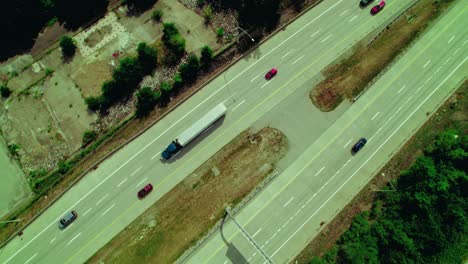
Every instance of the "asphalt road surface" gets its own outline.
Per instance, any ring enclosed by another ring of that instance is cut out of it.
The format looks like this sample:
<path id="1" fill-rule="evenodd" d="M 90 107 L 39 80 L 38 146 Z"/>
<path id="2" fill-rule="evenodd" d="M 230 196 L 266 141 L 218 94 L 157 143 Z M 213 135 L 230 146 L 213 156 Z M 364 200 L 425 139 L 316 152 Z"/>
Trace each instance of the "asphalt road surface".
<path id="1" fill-rule="evenodd" d="M 467 1 L 460 1 L 412 47 L 340 118 L 263 192 L 262 192 L 235 217 L 274 263 L 289 263 L 319 231 L 323 225 L 333 218 L 391 157 L 394 152 L 426 121 L 431 113 L 466 79 L 468 71 L 468 56 Z M 206 243 L 186 259 L 186 263 L 263 263 L 267 261 L 230 220 L 217 232 L 208 239 Z M 368 142 L 362 150 L 354 155 L 350 153 L 351 146 L 361 137 L 367 138 Z"/>
<path id="2" fill-rule="evenodd" d="M 313 76 L 341 55 L 358 41 L 376 30 L 410 4 L 410 0 L 396 0 L 389 3 L 384 11 L 377 16 L 371 17 L 368 9 L 360 10 L 356 2 L 340 0 L 336 1 L 325 1 L 264 43 L 254 52 L 231 67 L 226 73 L 219 76 L 202 90 L 138 138 L 101 164 L 68 192 L 27 228 L 21 238 L 16 238 L 0 250 L 0 263 L 82 263 L 191 172 L 237 135 L 271 111 L 275 110 L 283 99 L 294 93 Z M 159 159 L 160 153 L 173 138 L 220 102 L 225 102 L 229 109 L 226 118 L 214 128 L 188 147 L 171 163 L 162 163 Z M 326 143 L 328 137 L 332 145 L 341 137 L 333 138 L 341 129 L 340 122 L 334 124 L 298 161 L 291 166 L 291 171 L 300 165 L 300 160 L 310 156 L 310 152 Z M 69 210 L 76 210 L 80 217 L 64 231 L 58 229 L 58 220 Z M 147 183 L 152 183 L 155 189 L 145 200 L 139 202 L 135 193 Z M 351 118 L 360 111 L 361 98 L 340 120 Z M 266 82 L 262 76 L 273 67 L 278 67 L 279 73 L 273 80 Z M 275 184 L 283 184 L 290 176 L 279 177 Z M 315 159 L 327 163 L 325 151 Z M 448 66 L 453 64 L 450 60 L 439 74 L 445 73 Z M 298 197 L 290 202 L 288 206 L 301 202 Z M 461 34 L 450 43 L 460 43 Z M 374 88 L 365 96 L 370 96 L 380 88 Z M 388 114 L 382 110 L 377 120 Z M 220 249 L 212 261 L 223 254 Z M 356 120 L 351 127 L 365 121 Z M 429 63 L 426 69 L 433 69 L 433 64 Z M 371 127 L 366 124 L 366 128 L 371 135 Z M 372 149 L 372 139 L 367 150 Z M 296 192 L 301 194 L 302 185 Z M 458 56 L 451 60 L 459 60 Z"/>

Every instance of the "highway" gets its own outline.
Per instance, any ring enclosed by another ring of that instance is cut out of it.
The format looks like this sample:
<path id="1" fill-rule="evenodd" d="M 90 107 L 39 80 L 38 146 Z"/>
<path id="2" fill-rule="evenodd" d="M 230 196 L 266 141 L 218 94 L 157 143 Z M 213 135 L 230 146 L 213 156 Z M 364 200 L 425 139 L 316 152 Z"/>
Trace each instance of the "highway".
<path id="1" fill-rule="evenodd" d="M 371 17 L 367 9 L 361 10 L 355 2 L 340 0 L 336 1 L 325 1 L 307 13 L 263 44 L 250 55 L 238 62 L 195 95 L 131 143 L 116 153 L 88 175 L 24 230 L 22 238 L 16 238 L 0 250 L 0 263 L 82 263 L 191 172 L 237 135 L 267 114 L 281 107 L 281 102 L 305 84 L 322 69 L 383 23 L 403 10 L 412 1 L 406 0 L 392 1 L 379 16 Z M 220 102 L 225 102 L 229 109 L 225 120 L 219 127 L 190 146 L 171 163 L 162 163 L 159 159 L 160 152 L 184 129 Z M 328 131 L 281 175 L 288 175 L 287 170 L 297 169 L 298 162 L 310 155 L 310 148 L 319 148 L 326 138 L 333 139 L 333 129 L 340 132 L 339 121 L 330 120 L 328 127 L 322 127 L 320 133 Z M 58 220 L 69 210 L 76 210 L 80 217 L 64 231 L 58 229 Z M 156 189 L 144 200 L 139 202 L 135 193 L 147 183 L 152 183 Z M 267 83 L 262 77 L 271 67 L 278 67 L 279 75 Z M 339 120 L 346 118 L 361 110 L 357 107 L 363 102 L 361 98 Z M 216 255 L 209 258 L 214 264 L 219 256 L 223 260 L 223 250 L 218 250 Z M 279 177 L 275 184 L 284 184 L 289 177 Z M 298 197 L 291 201 L 287 208 L 301 201 Z M 304 195 L 304 185 L 294 191 Z M 317 158 L 326 165 L 325 155 Z M 377 121 L 387 114 L 382 111 Z M 365 151 L 372 148 L 372 139 Z M 205 256 L 202 249 L 196 256 Z M 375 93 L 373 88 L 365 97 Z M 327 168 L 320 173 L 329 173 Z M 428 69 L 432 69 L 433 64 L 429 64 Z M 459 43 L 458 37 L 453 43 Z M 258 236 L 264 236 L 261 231 Z"/>
<path id="2" fill-rule="evenodd" d="M 343 115 L 263 192 L 259 195 L 234 217 L 242 225 L 274 263 L 288 263 L 317 235 L 321 228 L 335 216 L 390 158 L 395 151 L 426 121 L 431 113 L 467 78 L 468 68 L 468 30 L 466 26 L 467 1 L 461 1 L 453 8 L 402 57 Z M 199 249 L 185 260 L 186 263 L 266 263 L 265 259 L 243 235 L 234 223 L 230 221 L 223 225 L 222 231 L 217 232 Z M 361 137 L 367 138 L 368 142 L 364 148 L 354 156 L 350 152 L 350 148 Z"/>

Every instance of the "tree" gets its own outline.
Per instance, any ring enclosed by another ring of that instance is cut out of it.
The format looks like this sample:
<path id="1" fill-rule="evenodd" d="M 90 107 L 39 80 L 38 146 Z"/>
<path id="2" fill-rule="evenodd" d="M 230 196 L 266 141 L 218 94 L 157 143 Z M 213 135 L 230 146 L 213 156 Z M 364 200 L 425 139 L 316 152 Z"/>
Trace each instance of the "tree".
<path id="1" fill-rule="evenodd" d="M 172 90 L 174 93 L 178 93 L 183 86 L 183 80 L 181 75 L 179 74 L 181 73 L 176 73 L 173 78 Z"/>
<path id="2" fill-rule="evenodd" d="M 155 94 L 151 89 L 150 87 L 143 87 L 137 92 L 136 97 L 137 97 L 136 114 L 137 117 L 143 117 L 148 115 L 154 108 L 157 102 L 157 99 Z"/>
<path id="3" fill-rule="evenodd" d="M 205 23 L 208 24 L 210 23 L 213 17 L 213 11 L 211 6 L 210 5 L 206 5 L 202 10 L 204 19 L 205 19 Z"/>
<path id="4" fill-rule="evenodd" d="M 4 98 L 8 98 L 10 96 L 11 92 L 11 91 L 5 84 L 1 84 L 3 85 L 0 85 L 0 95 Z"/>
<path id="5" fill-rule="evenodd" d="M 182 77 L 182 79 L 187 81 L 188 82 L 193 82 L 195 79 L 199 70 L 200 66 L 200 61 L 198 57 L 194 54 L 190 54 L 188 58 L 187 63 L 182 64 L 179 68 L 179 71 Z"/>
<path id="6" fill-rule="evenodd" d="M 156 0 L 122 0 L 122 3 L 127 5 L 131 8 L 141 10 L 146 10 L 156 2 Z"/>
<path id="7" fill-rule="evenodd" d="M 169 54 L 166 54 L 166 64 L 173 64 L 180 60 L 180 59 L 185 52 L 185 44 L 186 46 L 185 40 L 179 33 L 179 32 L 173 23 L 163 23 L 163 36 L 162 38 L 163 42 L 169 51 Z"/>
<path id="8" fill-rule="evenodd" d="M 138 45 L 137 49 L 138 55 L 138 61 L 139 61 L 144 72 L 147 74 L 151 73 L 154 68 L 156 67 L 157 63 L 157 50 L 149 46 L 146 43 L 142 42 Z"/>
<path id="9" fill-rule="evenodd" d="M 276 25 L 279 19 L 278 9 L 280 1 L 278 0 L 243 0 L 239 9 L 239 18 L 241 25 L 247 26 L 265 26 L 270 28 Z M 261 12 L 258 11 L 261 10 Z"/>
<path id="10" fill-rule="evenodd" d="M 137 58 L 127 57 L 120 61 L 120 65 L 114 70 L 113 74 L 113 78 L 117 85 L 118 86 L 124 85 L 125 86 L 130 86 L 124 90 L 129 90 L 133 91 L 136 87 L 136 86 L 140 81 L 144 73 L 142 65 L 139 62 Z M 128 92 L 123 94 L 129 94 Z"/>
<path id="11" fill-rule="evenodd" d="M 202 66 L 206 68 L 206 67 L 210 66 L 211 63 L 213 59 L 213 52 L 211 48 L 208 46 L 206 45 L 202 47 L 201 52 L 201 57 L 200 59 Z"/>
<path id="12" fill-rule="evenodd" d="M 59 44 L 62 50 L 62 53 L 64 57 L 71 57 L 75 54 L 76 48 L 76 46 L 73 39 L 70 37 L 66 35 L 64 36 L 62 36 L 60 40 L 60 44 Z"/>

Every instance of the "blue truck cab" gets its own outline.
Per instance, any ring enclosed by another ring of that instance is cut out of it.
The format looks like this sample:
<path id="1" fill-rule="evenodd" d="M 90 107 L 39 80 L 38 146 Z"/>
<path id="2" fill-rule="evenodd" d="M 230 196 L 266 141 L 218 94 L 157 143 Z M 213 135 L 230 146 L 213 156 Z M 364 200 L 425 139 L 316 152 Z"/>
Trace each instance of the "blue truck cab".
<path id="1" fill-rule="evenodd" d="M 162 153 L 161 155 L 161 159 L 164 160 L 168 160 L 172 158 L 175 154 L 181 150 L 183 146 L 177 141 L 179 140 L 175 140 L 170 143 Z"/>

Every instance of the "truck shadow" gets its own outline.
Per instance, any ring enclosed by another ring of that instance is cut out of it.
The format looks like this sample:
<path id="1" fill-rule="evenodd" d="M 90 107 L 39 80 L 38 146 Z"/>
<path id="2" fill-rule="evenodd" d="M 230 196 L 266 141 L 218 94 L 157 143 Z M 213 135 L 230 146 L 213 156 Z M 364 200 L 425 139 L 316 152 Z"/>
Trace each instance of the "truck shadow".
<path id="1" fill-rule="evenodd" d="M 173 163 L 184 157 L 186 153 L 190 152 L 193 148 L 203 141 L 207 141 L 202 144 L 206 144 L 210 142 L 207 138 L 212 132 L 216 130 L 223 125 L 225 118 L 225 116 L 223 116 L 220 118 L 189 143 L 180 150 L 180 152 L 175 155 L 172 159 L 168 160 L 160 160 L 164 163 L 172 164 Z"/>

